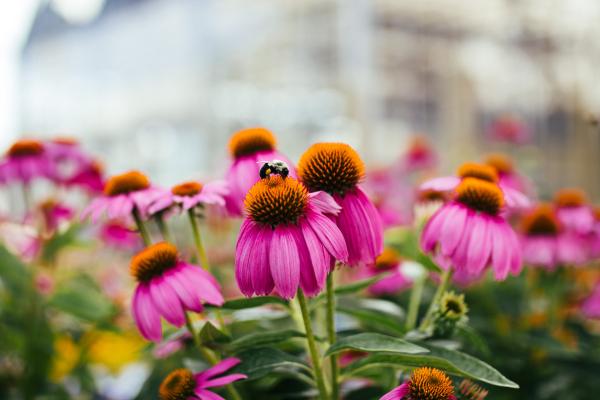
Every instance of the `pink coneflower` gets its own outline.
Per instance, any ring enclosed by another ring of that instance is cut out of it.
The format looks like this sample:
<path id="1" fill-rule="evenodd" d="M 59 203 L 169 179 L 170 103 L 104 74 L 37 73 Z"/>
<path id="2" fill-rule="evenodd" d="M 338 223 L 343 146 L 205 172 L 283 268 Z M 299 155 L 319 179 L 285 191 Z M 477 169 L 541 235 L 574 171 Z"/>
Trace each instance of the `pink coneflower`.
<path id="1" fill-rule="evenodd" d="M 40 204 L 39 208 L 43 218 L 46 231 L 50 232 L 54 232 L 62 225 L 73 217 L 74 213 L 73 209 L 53 199 L 48 199 Z"/>
<path id="2" fill-rule="evenodd" d="M 140 247 L 142 243 L 139 235 L 136 230 L 130 227 L 129 224 L 124 223 L 117 220 L 112 220 L 103 224 L 100 229 L 100 239 L 107 245 L 126 250 L 136 249 Z"/>
<path id="3" fill-rule="evenodd" d="M 239 380 L 247 378 L 244 374 L 235 373 L 218 377 L 236 365 L 240 363 L 240 360 L 232 357 L 222 361 L 210 368 L 199 373 L 194 373 L 188 369 L 178 369 L 170 373 L 162 382 L 159 389 L 159 396 L 161 400 L 187 400 L 191 399 L 208 400 L 225 400 L 224 398 L 207 389 L 224 386 Z"/>
<path id="4" fill-rule="evenodd" d="M 44 144 L 35 140 L 23 139 L 15 142 L 8 150 L 4 159 L 0 160 L 0 182 L 6 182 L 19 181 L 27 183 L 36 178 L 41 177 L 51 179 L 56 175 L 55 167 L 45 148 Z"/>
<path id="5" fill-rule="evenodd" d="M 491 140 L 516 144 L 523 144 L 528 143 L 531 139 L 531 133 L 525 124 L 521 120 L 514 116 L 509 114 L 505 114 L 494 120 L 488 129 L 488 136 Z"/>
<path id="6" fill-rule="evenodd" d="M 318 143 L 311 146 L 302 156 L 298 165 L 298 174 L 301 180 L 310 192 L 323 191 L 329 193 L 342 208 L 336 218 L 336 222 L 345 239 L 349 251 L 348 264 L 353 265 L 366 265 L 373 264 L 376 258 L 383 250 L 383 226 L 379 215 L 375 207 L 358 184 L 364 178 L 364 164 L 355 150 L 346 144 L 340 143 Z"/>
<path id="7" fill-rule="evenodd" d="M 203 312 L 203 302 L 218 306 L 222 305 L 224 301 L 217 281 L 207 272 L 201 268 L 186 263 L 180 260 L 175 246 L 165 242 L 161 242 L 145 248 L 131 260 L 130 271 L 138 282 L 132 302 L 132 313 L 137 326 L 144 338 L 157 342 L 162 338 L 161 316 L 170 323 L 177 327 L 183 326 L 186 321 L 186 311 Z"/>
<path id="8" fill-rule="evenodd" d="M 99 196 L 92 200 L 91 204 L 82 212 L 82 218 L 90 217 L 93 222 L 97 221 L 102 214 L 106 212 L 110 219 L 128 218 L 134 212 L 138 212 L 143 216 L 147 215 L 148 207 L 161 192 L 161 191 L 155 188 L 151 187 L 149 179 L 143 174 L 137 171 L 132 171 L 111 177 L 104 186 L 103 195 Z"/>
<path id="9" fill-rule="evenodd" d="M 451 198 L 450 194 L 446 191 L 424 190 L 418 190 L 414 207 L 414 221 L 416 226 L 419 227 L 425 222 L 440 208 Z"/>
<path id="10" fill-rule="evenodd" d="M 55 179 L 61 183 L 68 179 L 91 162 L 90 157 L 84 153 L 76 139 L 64 137 L 59 137 L 44 143 L 48 156 L 52 161 L 56 168 L 56 174 Z"/>
<path id="11" fill-rule="evenodd" d="M 442 371 L 435 368 L 421 367 L 414 370 L 409 379 L 399 386 L 383 396 L 379 400 L 456 400 L 454 393 L 454 387 L 452 382 L 448 376 Z"/>
<path id="12" fill-rule="evenodd" d="M 521 193 L 531 193 L 531 186 L 524 176 L 520 175 L 516 170 L 512 161 L 508 156 L 500 153 L 492 153 L 487 156 L 484 163 L 493 167 L 497 171 L 498 177 L 498 184 L 502 187 L 510 188 Z"/>
<path id="13" fill-rule="evenodd" d="M 414 172 L 420 170 L 426 170 L 435 167 L 437 163 L 437 157 L 434 151 L 426 137 L 419 134 L 412 139 L 407 151 L 403 156 L 401 165 L 406 172 Z"/>
<path id="14" fill-rule="evenodd" d="M 557 208 L 556 212 L 559 220 L 566 230 L 574 232 L 578 234 L 587 234 L 591 232 L 593 228 L 595 219 L 591 207 L 588 205 L 585 193 L 582 190 L 569 188 L 560 190 L 555 194 L 554 201 Z"/>
<path id="15" fill-rule="evenodd" d="M 104 186 L 104 175 L 103 168 L 100 162 L 92 160 L 73 173 L 71 176 L 63 180 L 62 184 L 68 187 L 79 187 L 92 194 L 102 193 Z"/>
<path id="16" fill-rule="evenodd" d="M 586 254 L 583 240 L 576 237 L 578 236 L 570 232 L 564 232 L 556 216 L 556 213 L 553 207 L 547 204 L 540 204 L 525 215 L 522 220 L 521 226 L 522 230 L 521 241 L 523 260 L 525 264 L 543 267 L 547 269 L 553 269 L 562 264 L 580 264 L 586 261 Z"/>
<path id="17" fill-rule="evenodd" d="M 600 319 L 600 283 L 598 283 L 593 290 L 592 294 L 583 302 L 581 309 L 583 314 L 588 318 L 596 319 Z"/>
<path id="18" fill-rule="evenodd" d="M 251 188 L 246 197 L 245 203 L 247 216 L 242 225 L 236 246 L 236 279 L 241 292 L 247 296 L 269 294 L 274 288 L 281 297 L 288 299 L 293 298 L 299 286 L 307 295 L 316 295 L 321 291 L 333 260 L 347 261 L 348 253 L 342 234 L 336 225 L 325 214 L 339 214 L 339 207 L 330 196 L 323 192 L 309 194 L 306 188 L 294 178 L 272 175 L 262 179 Z"/>
<path id="19" fill-rule="evenodd" d="M 434 254 L 441 267 L 445 269 L 451 268 L 461 277 L 471 276 L 476 277 L 480 276 L 488 265 L 492 266 L 497 280 L 504 280 L 509 273 L 518 274 L 521 268 L 521 253 L 516 235 L 501 213 L 504 202 L 503 192 L 496 184 L 475 178 L 464 178 L 455 190 L 455 197 L 436 212 L 426 224 L 421 237 L 421 246 L 425 252 Z"/>
<path id="20" fill-rule="evenodd" d="M 506 203 L 507 208 L 515 208 L 520 209 L 530 207 L 530 201 L 523 193 L 501 183 L 499 181 L 498 173 L 494 167 L 488 165 L 468 162 L 463 164 L 458 170 L 457 176 L 438 177 L 427 181 L 420 186 L 419 190 L 429 190 L 446 192 L 451 191 L 457 187 L 463 179 L 470 178 L 475 178 L 493 183 L 498 184 L 502 191 L 504 200 Z"/>
<path id="21" fill-rule="evenodd" d="M 230 214 L 235 215 L 242 215 L 244 208 L 244 201 L 246 194 L 255 183 L 260 179 L 259 171 L 265 162 L 273 160 L 280 160 L 286 163 L 289 169 L 289 175 L 295 179 L 296 175 L 293 165 L 285 156 L 276 150 L 276 140 L 274 135 L 267 129 L 258 127 L 259 128 L 250 128 L 239 131 L 232 136 L 229 143 L 230 152 L 233 158 L 233 162 L 229 168 L 226 177 L 230 192 L 226 197 L 226 206 Z"/>
<path id="22" fill-rule="evenodd" d="M 17 255 L 27 262 L 32 261 L 39 253 L 41 249 L 42 241 L 38 234 L 38 231 L 32 226 L 23 224 L 19 224 L 8 221 L 0 221 L 0 241 L 8 250 Z"/>
<path id="23" fill-rule="evenodd" d="M 387 247 L 376 260 L 375 264 L 365 267 L 363 274 L 366 276 L 376 276 L 385 273 L 387 275 L 376 282 L 369 287 L 369 292 L 374 295 L 396 294 L 412 286 L 412 280 L 403 274 L 401 268 L 401 260 L 399 255 L 394 249 Z"/>
<path id="24" fill-rule="evenodd" d="M 175 207 L 180 211 L 186 211 L 200 205 L 212 205 L 225 206 L 225 197 L 229 192 L 226 181 L 216 181 L 205 184 L 193 181 L 189 181 L 172 187 L 170 191 L 165 191 L 158 195 L 147 211 L 151 214 L 167 211 Z"/>
<path id="25" fill-rule="evenodd" d="M 414 200 L 414 193 L 412 185 L 408 180 L 406 175 L 399 171 L 398 168 L 389 167 L 368 171 L 362 186 L 371 199 L 380 216 L 384 229 L 390 227 L 410 224 L 412 220 L 412 204 Z"/>

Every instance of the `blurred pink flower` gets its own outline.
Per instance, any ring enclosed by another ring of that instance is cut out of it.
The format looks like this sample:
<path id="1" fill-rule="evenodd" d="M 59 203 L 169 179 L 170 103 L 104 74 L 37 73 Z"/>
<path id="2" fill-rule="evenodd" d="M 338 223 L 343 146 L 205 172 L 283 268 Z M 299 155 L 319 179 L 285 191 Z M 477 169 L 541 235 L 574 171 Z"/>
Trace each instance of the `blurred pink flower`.
<path id="1" fill-rule="evenodd" d="M 226 180 L 229 188 L 229 194 L 225 197 L 227 210 L 231 215 L 240 216 L 243 214 L 244 206 L 243 202 L 247 192 L 260 178 L 259 172 L 263 164 L 275 160 L 279 160 L 285 162 L 289 169 L 289 175 L 296 179 L 296 173 L 292 163 L 281 153 L 276 150 L 276 140 L 273 134 L 269 130 L 258 127 L 245 129 L 237 132 L 231 137 L 229 144 L 230 152 L 233 158 L 233 162 L 228 169 L 226 176 Z"/>
<path id="2" fill-rule="evenodd" d="M 142 242 L 140 237 L 136 230 L 129 227 L 129 224 L 123 223 L 116 220 L 112 220 L 103 224 L 100 229 L 100 238 L 104 243 L 121 249 L 128 250 L 139 248 L 141 246 Z"/>
<path id="3" fill-rule="evenodd" d="M 434 150 L 425 136 L 421 135 L 413 137 L 407 151 L 403 156 L 401 162 L 402 171 L 413 172 L 420 170 L 425 170 L 433 168 L 437 165 L 438 159 Z"/>
<path id="4" fill-rule="evenodd" d="M 583 303 L 581 307 L 582 313 L 588 318 L 596 319 L 600 319 L 600 281 L 594 288 L 592 293 Z"/>
<path id="5" fill-rule="evenodd" d="M 154 348 L 153 353 L 154 357 L 161 359 L 166 358 L 175 353 L 186 346 L 186 342 L 192 342 L 192 334 L 188 331 L 184 331 L 182 334 L 172 337 L 169 339 L 160 343 Z"/>
<path id="6" fill-rule="evenodd" d="M 113 219 L 128 218 L 134 210 L 138 211 L 142 217 L 147 216 L 149 206 L 163 191 L 150 186 L 150 182 L 146 176 L 137 171 L 130 171 L 119 175 L 112 176 L 105 184 L 103 194 L 93 199 L 90 205 L 83 210 L 82 215 L 82 219 L 90 217 L 92 222 L 96 222 L 105 211 L 109 219 Z"/>
<path id="7" fill-rule="evenodd" d="M 323 192 L 308 193 L 307 189 L 293 177 L 284 178 L 278 175 L 272 175 L 261 180 L 251 188 L 245 200 L 247 217 L 242 224 L 236 246 L 235 273 L 238 285 L 243 294 L 247 296 L 268 294 L 275 288 L 280 297 L 292 299 L 300 286 L 307 295 L 316 295 L 322 290 L 325 280 L 334 260 L 348 261 L 348 251 L 342 234 L 333 221 L 323 214 L 335 215 L 340 212 L 340 208 L 330 196 Z"/>
<path id="8" fill-rule="evenodd" d="M 410 224 L 412 220 L 412 208 L 414 201 L 414 191 L 406 176 L 396 168 L 390 167 L 374 170 L 367 172 L 363 186 L 365 191 L 373 201 L 373 203 L 379 214 L 384 228 Z"/>
<path id="9" fill-rule="evenodd" d="M 172 372 L 164 379 L 159 388 L 160 400 L 185 399 L 214 400 L 225 400 L 224 398 L 207 389 L 224 386 L 236 381 L 247 378 L 247 375 L 236 373 L 217 377 L 240 363 L 240 359 L 231 357 L 223 360 L 214 366 L 199 373 L 194 374 L 189 369 L 178 369 Z"/>
<path id="10" fill-rule="evenodd" d="M 495 168 L 485 164 L 473 163 L 469 162 L 464 164 L 458 169 L 457 176 L 450 176 L 434 178 L 423 183 L 418 189 L 424 191 L 429 190 L 441 192 L 449 192 L 456 188 L 463 179 L 470 178 L 475 178 L 491 182 L 498 185 L 502 191 L 504 200 L 508 209 L 522 209 L 530 206 L 530 201 L 525 194 L 511 187 L 505 185 L 499 181 L 498 173 Z"/>
<path id="11" fill-rule="evenodd" d="M 556 212 L 559 220 L 566 231 L 574 232 L 583 235 L 588 234 L 593 230 L 595 219 L 592 209 L 587 203 L 587 199 L 585 193 L 578 189 L 567 188 L 559 190 L 555 195 L 554 202 L 557 208 Z"/>
<path id="12" fill-rule="evenodd" d="M 516 276 L 521 270 L 521 253 L 516 235 L 501 213 L 504 202 L 503 192 L 496 184 L 475 178 L 464 178 L 455 190 L 456 198 L 442 206 L 428 221 L 421 235 L 421 247 L 426 252 L 434 255 L 437 261 L 443 269 L 452 268 L 459 277 L 479 277 L 488 265 L 493 268 L 495 280 L 504 280 L 509 272 Z"/>
<path id="13" fill-rule="evenodd" d="M 215 205 L 225 207 L 225 197 L 229 192 L 226 181 L 216 181 L 203 184 L 194 181 L 190 181 L 175 186 L 169 191 L 164 191 L 157 195 L 155 199 L 148 209 L 149 214 L 153 214 L 166 211 L 175 207 L 180 211 L 186 211 L 200 205 Z"/>
<path id="14" fill-rule="evenodd" d="M 7 221 L 0 221 L 0 241 L 8 250 L 22 258 L 26 262 L 32 261 L 38 254 L 41 248 L 41 240 L 36 229 L 29 225 L 19 224 Z"/>
<path id="15" fill-rule="evenodd" d="M 532 140 L 531 133 L 525 124 L 521 120 L 514 116 L 509 114 L 506 114 L 494 120 L 490 125 L 487 133 L 490 140 L 515 144 L 526 144 Z"/>
<path id="16" fill-rule="evenodd" d="M 74 215 L 74 210 L 66 205 L 59 202 L 53 199 L 49 199 L 40 204 L 39 208 L 41 212 L 44 219 L 44 224 L 48 232 L 53 232 L 57 230 L 63 223 L 71 220 Z"/>
<path id="17" fill-rule="evenodd" d="M 507 155 L 500 153 L 487 154 L 485 161 L 486 164 L 496 169 L 499 180 L 499 185 L 502 187 L 510 188 L 514 190 L 528 195 L 533 192 L 531 185 L 531 183 L 515 169 L 513 161 Z"/>
<path id="18" fill-rule="evenodd" d="M 157 342 L 162 339 L 161 317 L 176 327 L 182 327 L 186 321 L 186 311 L 203 312 L 203 302 L 218 306 L 222 305 L 224 301 L 219 285 L 214 277 L 203 269 L 180 260 L 175 246 L 165 242 L 160 242 L 144 249 L 132 259 L 130 270 L 132 275 L 138 282 L 132 301 L 132 312 L 136 325 L 144 338 Z"/>
<path id="19" fill-rule="evenodd" d="M 83 166 L 69 177 L 63 180 L 62 183 L 68 187 L 79 187 L 85 190 L 91 194 L 97 194 L 102 192 L 104 187 L 104 183 L 103 170 L 101 164 L 97 161 L 93 160 Z"/>
<path id="20" fill-rule="evenodd" d="M 55 167 L 43 143 L 35 140 L 21 139 L 12 144 L 8 150 L 4 158 L 0 160 L 0 183 L 16 181 L 27 183 L 36 178 L 42 177 L 50 179 L 54 178 L 56 174 Z"/>
<path id="21" fill-rule="evenodd" d="M 396 294 L 412 286 L 412 280 L 407 277 L 402 273 L 401 266 L 402 262 L 398 253 L 391 248 L 385 248 L 381 255 L 377 258 L 375 264 L 362 268 L 360 275 L 363 277 L 370 277 L 377 276 L 381 274 L 387 275 L 368 287 L 368 291 L 372 294 L 378 296 L 388 294 Z"/>

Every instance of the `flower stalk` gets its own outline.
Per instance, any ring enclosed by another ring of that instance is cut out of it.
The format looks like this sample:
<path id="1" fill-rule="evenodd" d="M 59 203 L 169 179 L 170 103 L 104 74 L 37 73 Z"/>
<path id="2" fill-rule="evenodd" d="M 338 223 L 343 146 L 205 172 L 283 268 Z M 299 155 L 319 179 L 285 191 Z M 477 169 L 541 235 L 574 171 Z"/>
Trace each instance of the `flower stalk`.
<path id="1" fill-rule="evenodd" d="M 152 240 L 149 232 L 145 224 L 137 207 L 133 207 L 132 214 L 133 217 L 141 237 L 145 245 L 148 246 L 152 244 Z"/>
<path id="2" fill-rule="evenodd" d="M 334 288 L 333 271 L 328 274 L 326 284 L 327 312 L 326 316 L 327 328 L 327 333 L 329 345 L 333 345 L 336 341 L 335 314 L 335 310 L 336 304 Z M 339 371 L 337 355 L 330 355 L 331 381 L 331 398 L 335 400 L 339 398 L 339 385 L 338 381 L 339 377 Z"/>
<path id="3" fill-rule="evenodd" d="M 452 273 L 452 269 L 447 269 L 442 273 L 441 277 L 441 281 L 433 297 L 426 314 L 420 326 L 419 330 L 423 332 L 428 329 L 432 321 L 434 313 L 439 302 L 449 283 Z"/>

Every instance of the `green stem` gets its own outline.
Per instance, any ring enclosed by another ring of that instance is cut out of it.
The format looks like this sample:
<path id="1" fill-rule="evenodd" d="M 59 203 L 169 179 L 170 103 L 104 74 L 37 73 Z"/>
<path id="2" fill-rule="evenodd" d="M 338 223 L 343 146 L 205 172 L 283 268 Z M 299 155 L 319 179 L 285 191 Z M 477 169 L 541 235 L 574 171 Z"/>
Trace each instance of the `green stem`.
<path id="1" fill-rule="evenodd" d="M 321 360 L 317 350 L 317 346 L 309 313 L 306 299 L 301 288 L 299 288 L 297 294 L 298 300 L 300 307 L 306 335 L 308 349 L 311 357 L 313 369 L 313 373 L 319 392 L 319 398 L 322 400 L 327 400 L 328 397 L 322 370 L 321 365 Z"/>
<path id="2" fill-rule="evenodd" d="M 426 314 L 421 324 L 419 329 L 422 331 L 426 331 L 432 321 L 432 319 L 438 303 L 446 289 L 449 283 L 453 271 L 449 268 L 442 273 L 441 277 L 441 281 L 433 297 Z"/>
<path id="3" fill-rule="evenodd" d="M 170 243 L 174 243 L 169 227 L 164 218 L 164 216 L 162 212 L 161 212 L 154 215 L 154 219 L 164 240 Z"/>
<path id="4" fill-rule="evenodd" d="M 327 279 L 326 293 L 327 301 L 327 329 L 328 341 L 331 346 L 336 342 L 335 313 L 336 302 L 335 298 L 333 276 L 333 271 L 328 274 Z M 336 400 L 339 398 L 339 388 L 338 386 L 339 372 L 337 355 L 330 355 L 331 381 L 331 399 Z"/>
<path id="5" fill-rule="evenodd" d="M 32 202 L 31 197 L 31 188 L 28 182 L 23 182 L 21 186 L 22 188 L 22 193 L 24 209 L 24 218 L 26 218 L 28 213 L 31 208 Z"/>
<path id="6" fill-rule="evenodd" d="M 193 233 L 194 242 L 197 250 L 198 256 L 198 260 L 203 268 L 206 270 L 210 270 L 209 264 L 203 244 L 197 220 L 194 214 L 193 209 L 189 209 L 188 214 L 191 226 Z"/>
<path id="7" fill-rule="evenodd" d="M 425 281 L 424 277 L 418 277 L 413 283 L 413 285 L 409 301 L 408 312 L 406 320 L 406 330 L 409 331 L 415 327 L 417 319 L 423 291 Z"/>
<path id="8" fill-rule="evenodd" d="M 140 213 L 136 206 L 134 207 L 132 211 L 132 215 L 135 221 L 136 225 L 145 245 L 149 247 L 152 243 L 152 240 L 149 232 L 145 224 L 144 223 Z"/>
<path id="9" fill-rule="evenodd" d="M 188 213 L 190 224 L 192 229 L 195 246 L 197 250 L 199 263 L 200 263 L 201 267 L 207 271 L 210 271 L 210 267 L 202 241 L 201 235 L 197 220 L 194 214 L 194 210 L 189 208 Z M 223 315 L 219 309 L 215 309 L 214 312 L 215 316 L 217 319 L 220 328 L 224 333 L 229 334 L 228 329 L 224 321 Z"/>
<path id="10" fill-rule="evenodd" d="M 186 311 L 185 315 L 186 319 L 186 326 L 191 335 L 196 346 L 200 352 L 207 362 L 214 366 L 219 363 L 220 359 L 216 354 L 206 347 L 200 342 L 200 339 L 195 331 L 192 323 L 188 313 Z M 231 383 L 225 386 L 232 400 L 241 400 L 241 397 L 235 388 Z"/>

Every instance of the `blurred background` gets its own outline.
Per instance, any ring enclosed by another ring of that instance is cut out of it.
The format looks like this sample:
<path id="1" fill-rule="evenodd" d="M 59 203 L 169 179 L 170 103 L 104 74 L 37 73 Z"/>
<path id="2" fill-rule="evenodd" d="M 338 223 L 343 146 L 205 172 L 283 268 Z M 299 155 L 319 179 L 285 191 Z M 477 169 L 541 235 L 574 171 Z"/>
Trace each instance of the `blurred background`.
<path id="1" fill-rule="evenodd" d="M 427 1 L 359 0 L 250 1 L 238 0 L 19 0 L 0 3 L 0 143 L 4 148 L 18 136 L 73 136 L 106 161 L 109 174 L 133 167 L 146 171 L 158 182 L 171 183 L 193 175 L 220 175 L 227 159 L 226 144 L 230 134 L 241 127 L 265 125 L 278 135 L 281 149 L 294 159 L 315 140 L 333 139 L 354 144 L 369 164 L 378 165 L 393 161 L 407 148 L 414 133 L 424 134 L 441 154 L 442 165 L 447 169 L 496 149 L 516 155 L 521 167 L 547 194 L 564 184 L 583 186 L 595 201 L 600 198 L 598 113 L 600 109 L 600 92 L 597 88 L 597 67 L 600 63 L 600 3 L 596 0 L 431 0 Z M 497 132 L 520 136 L 518 140 L 492 141 L 486 139 Z"/>

